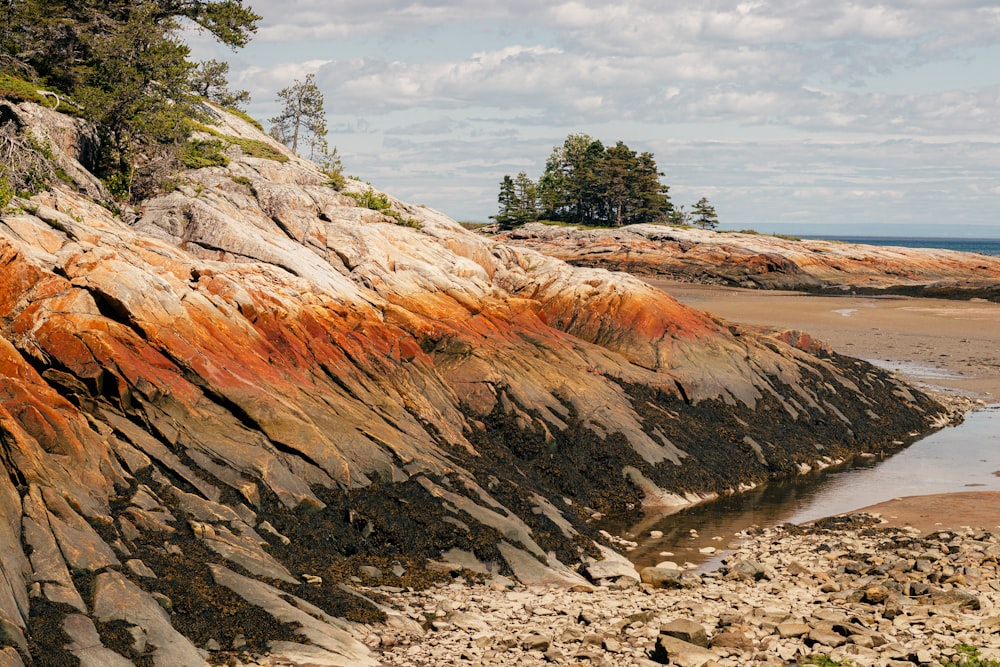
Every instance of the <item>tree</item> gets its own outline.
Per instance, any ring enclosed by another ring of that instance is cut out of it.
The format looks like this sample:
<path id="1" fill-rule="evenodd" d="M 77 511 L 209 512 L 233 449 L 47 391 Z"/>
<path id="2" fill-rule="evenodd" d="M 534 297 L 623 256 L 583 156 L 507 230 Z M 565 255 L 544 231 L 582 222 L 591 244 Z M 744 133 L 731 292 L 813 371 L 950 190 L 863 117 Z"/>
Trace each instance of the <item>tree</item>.
<path id="1" fill-rule="evenodd" d="M 191 26 L 209 32 L 218 41 L 233 48 L 245 46 L 261 18 L 237 0 L 0 0 L 0 15 L 6 21 L 0 30 L 0 60 L 5 68 L 58 91 L 74 100 L 102 134 L 102 156 L 94 169 L 101 175 L 125 181 L 131 194 L 137 194 L 132 188 L 153 165 L 176 160 L 176 146 L 190 133 L 185 120 L 196 115 L 190 77 L 194 65 L 188 61 L 190 51 L 180 38 L 182 29 Z"/>
<path id="2" fill-rule="evenodd" d="M 310 150 L 309 159 L 314 159 L 317 154 L 317 149 L 324 145 L 327 132 L 323 95 L 316 84 L 314 74 L 310 73 L 306 76 L 304 81 L 295 80 L 293 85 L 285 88 L 277 93 L 284 106 L 280 114 L 269 121 L 272 125 L 271 132 L 272 136 L 291 148 L 292 151 L 298 153 L 301 139 L 307 139 Z"/>
<path id="3" fill-rule="evenodd" d="M 693 221 L 694 225 L 704 229 L 713 229 L 717 227 L 718 223 L 718 218 L 714 206 L 710 205 L 706 197 L 703 197 L 694 204 L 692 211 L 694 217 Z"/>
<path id="4" fill-rule="evenodd" d="M 500 184 L 500 192 L 498 197 L 499 209 L 498 213 L 493 217 L 502 229 L 508 229 L 538 220 L 538 198 L 536 184 L 529 178 L 525 172 L 521 170 L 515 179 L 506 174 Z"/>
<path id="5" fill-rule="evenodd" d="M 224 61 L 213 60 L 199 62 L 191 74 L 191 85 L 194 93 L 226 108 L 244 110 L 246 105 L 250 100 L 250 92 L 245 90 L 231 91 L 227 77 L 229 70 L 229 64 Z"/>
<path id="6" fill-rule="evenodd" d="M 671 212 L 667 216 L 667 220 L 671 225 L 684 226 L 690 224 L 691 220 L 691 214 L 686 210 L 684 205 L 680 205 L 673 208 Z"/>
<path id="7" fill-rule="evenodd" d="M 537 187 L 538 202 L 544 216 L 580 224 L 617 226 L 661 220 L 674 209 L 668 195 L 668 187 L 660 183 L 661 174 L 651 153 L 645 152 L 638 154 L 621 141 L 607 148 L 599 141 L 584 134 L 568 135 L 562 145 L 553 149 Z"/>

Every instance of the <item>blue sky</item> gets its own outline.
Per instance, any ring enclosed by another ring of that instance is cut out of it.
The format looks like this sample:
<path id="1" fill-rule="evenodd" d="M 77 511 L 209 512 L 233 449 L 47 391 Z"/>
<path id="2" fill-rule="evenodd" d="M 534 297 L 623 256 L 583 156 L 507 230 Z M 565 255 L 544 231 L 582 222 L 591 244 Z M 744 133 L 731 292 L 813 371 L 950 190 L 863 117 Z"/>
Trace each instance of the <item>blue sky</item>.
<path id="1" fill-rule="evenodd" d="M 339 0 L 249 0 L 264 20 L 248 48 L 233 53 L 195 37 L 195 57 L 230 61 L 233 86 L 251 91 L 250 114 L 264 121 L 276 113 L 275 91 L 312 72 L 326 99 L 331 141 L 340 151 L 347 172 L 410 202 L 431 206 L 461 220 L 485 220 L 494 212 L 501 177 L 523 170 L 537 178 L 552 148 L 571 133 L 586 133 L 609 144 L 619 140 L 655 155 L 675 203 L 689 206 L 704 195 L 716 206 L 724 227 L 805 233 L 1000 236 L 1000 8 L 982 0 L 931 0 L 849 3 L 809 0 L 711 2 L 639 0 L 612 3 L 580 0 L 542 4 L 532 1 L 441 0 L 346 2 Z"/>

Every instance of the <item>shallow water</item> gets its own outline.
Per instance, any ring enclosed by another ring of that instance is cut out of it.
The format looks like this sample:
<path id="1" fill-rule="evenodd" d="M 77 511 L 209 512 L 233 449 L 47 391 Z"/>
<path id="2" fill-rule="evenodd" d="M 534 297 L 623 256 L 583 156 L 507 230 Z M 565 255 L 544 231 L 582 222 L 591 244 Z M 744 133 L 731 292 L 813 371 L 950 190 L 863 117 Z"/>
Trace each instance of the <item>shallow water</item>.
<path id="1" fill-rule="evenodd" d="M 852 464 L 770 484 L 750 492 L 728 496 L 663 517 L 646 517 L 642 522 L 626 528 L 609 526 L 608 530 L 640 544 L 627 555 L 641 568 L 663 561 L 686 562 L 706 568 L 718 562 L 727 544 L 735 539 L 735 534 L 753 525 L 767 526 L 785 522 L 801 523 L 826 516 L 848 512 L 898 497 L 978 490 L 1000 490 L 1000 404 L 969 414 L 961 425 L 944 429 L 887 458 L 861 460 Z M 663 538 L 654 539 L 648 534 L 653 530 L 663 531 Z M 714 554 L 700 553 L 710 547 L 721 550 Z"/>

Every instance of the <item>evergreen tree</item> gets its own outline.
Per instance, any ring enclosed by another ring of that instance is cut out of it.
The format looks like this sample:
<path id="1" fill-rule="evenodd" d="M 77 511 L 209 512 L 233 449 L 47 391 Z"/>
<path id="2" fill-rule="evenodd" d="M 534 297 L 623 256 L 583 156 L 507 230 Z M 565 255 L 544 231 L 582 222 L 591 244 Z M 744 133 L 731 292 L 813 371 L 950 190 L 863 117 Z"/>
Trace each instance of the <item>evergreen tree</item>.
<path id="1" fill-rule="evenodd" d="M 537 186 L 527 175 L 523 170 L 515 178 L 505 175 L 501 181 L 498 199 L 499 209 L 497 214 L 491 217 L 499 224 L 501 229 L 510 229 L 539 219 Z"/>
<path id="2" fill-rule="evenodd" d="M 304 145 L 308 145 L 310 149 L 309 159 L 314 159 L 320 146 L 325 144 L 325 138 L 327 133 L 323 94 L 315 83 L 315 76 L 311 73 L 306 76 L 304 81 L 295 80 L 293 85 L 285 88 L 278 92 L 278 97 L 283 103 L 283 108 L 280 114 L 269 121 L 272 125 L 270 134 L 289 147 L 298 154 L 300 142 L 304 139 Z"/>
<path id="3" fill-rule="evenodd" d="M 128 186 L 126 194 L 138 194 L 158 166 L 176 159 L 176 147 L 187 134 L 186 119 L 196 115 L 190 77 L 194 65 L 188 61 L 189 49 L 180 39 L 182 27 L 192 26 L 208 32 L 223 44 L 235 48 L 245 46 L 261 18 L 242 4 L 242 0 L 0 0 L 0 17 L 5 20 L 0 30 L 0 61 L 5 69 L 69 97 L 100 130 L 104 152 L 95 168 L 101 175 L 113 177 Z"/>
<path id="4" fill-rule="evenodd" d="M 568 135 L 562 145 L 553 149 L 537 187 L 539 205 L 543 215 L 550 218 L 582 224 L 615 226 L 660 220 L 669 214 L 673 208 L 668 195 L 668 188 L 660 182 L 661 173 L 658 169 L 652 155 L 647 152 L 637 154 L 621 141 L 606 149 L 602 143 L 584 134 Z"/>
<path id="5" fill-rule="evenodd" d="M 243 110 L 250 99 L 250 92 L 245 90 L 231 91 L 227 77 L 229 71 L 229 64 L 223 61 L 213 60 L 199 62 L 191 74 L 191 85 L 194 93 L 220 105 L 225 108 Z"/>
<path id="6" fill-rule="evenodd" d="M 692 211 L 694 225 L 704 229 L 715 229 L 718 224 L 718 217 L 714 206 L 710 205 L 706 197 L 702 197 L 699 201 L 694 204 Z"/>

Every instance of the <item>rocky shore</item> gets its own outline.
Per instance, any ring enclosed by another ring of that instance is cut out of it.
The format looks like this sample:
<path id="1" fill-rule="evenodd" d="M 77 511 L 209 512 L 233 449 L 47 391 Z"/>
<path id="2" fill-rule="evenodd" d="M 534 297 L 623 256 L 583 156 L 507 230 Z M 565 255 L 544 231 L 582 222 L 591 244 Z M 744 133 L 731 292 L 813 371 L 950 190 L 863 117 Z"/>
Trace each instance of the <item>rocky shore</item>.
<path id="1" fill-rule="evenodd" d="M 455 568 L 503 574 L 522 584 L 591 588 L 580 572 L 622 567 L 592 519 L 682 504 L 866 453 L 891 452 L 953 418 L 948 408 L 880 367 L 838 353 L 800 330 L 745 327 L 688 307 L 632 275 L 580 267 L 474 234 L 440 213 L 386 196 L 386 211 L 359 205 L 371 186 L 349 179 L 342 190 L 312 164 L 292 154 L 246 120 L 207 106 L 203 140 L 219 141 L 227 163 L 177 172 L 168 189 L 131 207 L 114 200 L 87 166 L 93 134 L 81 121 L 29 103 L 0 100 L 0 125 L 67 177 L 43 192 L 13 198 L 0 213 L 0 500 L 0 665 L 129 667 L 220 664 L 236 654 L 269 655 L 273 664 L 374 666 L 370 627 L 413 628 L 413 620 L 363 588 L 376 585 L 423 589 Z"/>
<path id="2" fill-rule="evenodd" d="M 490 583 L 470 585 L 463 578 L 419 592 L 377 589 L 413 623 L 410 634 L 380 629 L 364 638 L 379 649 L 383 664 L 410 667 L 438 665 L 603 665 L 649 667 L 660 664 L 692 667 L 807 664 L 900 667 L 958 665 L 975 651 L 983 659 L 1000 659 L 1000 536 L 974 528 L 920 535 L 914 529 L 880 528 L 878 517 L 862 513 L 802 527 L 787 525 L 765 530 L 751 530 L 740 535 L 741 543 L 716 572 L 692 573 L 671 562 L 643 570 L 640 576 L 626 571 L 599 581 L 596 590 L 580 591 L 521 587 L 501 578 Z"/>
<path id="3" fill-rule="evenodd" d="M 934 249 L 879 247 L 831 241 L 799 239 L 746 232 L 727 232 L 647 224 L 612 229 L 572 228 L 534 223 L 494 236 L 501 241 L 523 248 L 528 248 L 577 266 L 593 267 L 695 283 L 775 290 L 796 290 L 827 294 L 892 294 L 947 298 L 1000 300 L 997 284 L 1000 276 L 1000 258 L 980 254 Z"/>

